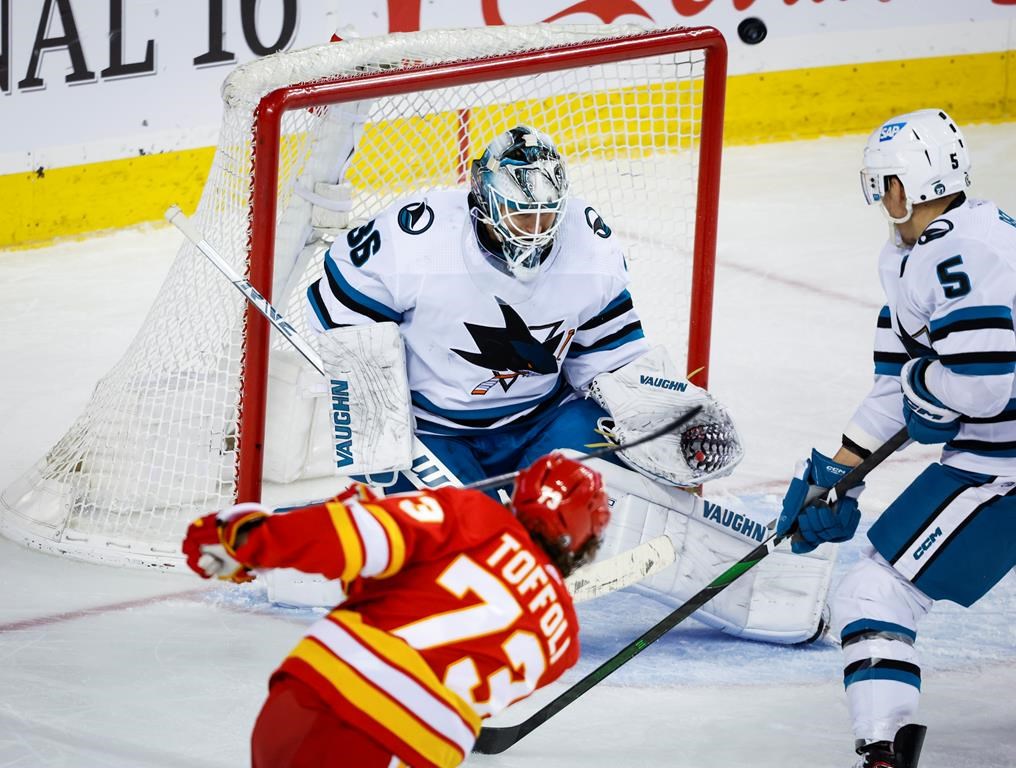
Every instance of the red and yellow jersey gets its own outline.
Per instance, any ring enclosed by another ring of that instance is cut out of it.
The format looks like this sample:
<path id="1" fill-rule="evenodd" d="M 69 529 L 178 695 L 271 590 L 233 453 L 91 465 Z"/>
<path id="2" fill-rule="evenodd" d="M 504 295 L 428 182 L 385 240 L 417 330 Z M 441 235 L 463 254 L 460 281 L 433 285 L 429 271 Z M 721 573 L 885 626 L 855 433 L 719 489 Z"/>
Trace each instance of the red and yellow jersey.
<path id="1" fill-rule="evenodd" d="M 376 500 L 348 493 L 328 502 L 267 518 L 237 551 L 239 559 L 256 567 L 291 567 L 344 581 L 348 600 L 314 625 L 277 671 L 306 681 L 346 719 L 364 730 L 411 766 L 455 766 L 471 751 L 481 720 L 556 679 L 579 659 L 578 621 L 561 576 L 510 511 L 480 492 L 446 488 Z"/>

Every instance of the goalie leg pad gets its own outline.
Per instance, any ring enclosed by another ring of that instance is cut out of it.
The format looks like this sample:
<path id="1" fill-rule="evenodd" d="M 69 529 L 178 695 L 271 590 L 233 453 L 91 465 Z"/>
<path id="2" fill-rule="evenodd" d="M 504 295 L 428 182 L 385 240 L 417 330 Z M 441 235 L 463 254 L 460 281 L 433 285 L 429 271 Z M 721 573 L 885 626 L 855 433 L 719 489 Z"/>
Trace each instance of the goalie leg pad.
<path id="1" fill-rule="evenodd" d="M 288 568 L 278 568 L 259 574 L 259 579 L 264 579 L 267 587 L 267 598 L 272 604 L 293 608 L 331 608 L 346 600 L 341 581 L 327 579 L 319 574 L 310 574 Z"/>
<path id="2" fill-rule="evenodd" d="M 596 560 L 608 558 L 661 534 L 669 536 L 678 556 L 672 566 L 632 588 L 673 608 L 683 604 L 761 542 L 770 532 L 765 522 L 675 488 L 661 486 L 632 471 L 594 458 L 587 463 L 602 474 L 612 503 L 612 517 Z M 834 566 L 835 547 L 823 546 L 806 556 L 776 551 L 724 590 L 695 614 L 696 619 L 730 634 L 755 640 L 791 645 L 811 639 L 819 629 Z"/>

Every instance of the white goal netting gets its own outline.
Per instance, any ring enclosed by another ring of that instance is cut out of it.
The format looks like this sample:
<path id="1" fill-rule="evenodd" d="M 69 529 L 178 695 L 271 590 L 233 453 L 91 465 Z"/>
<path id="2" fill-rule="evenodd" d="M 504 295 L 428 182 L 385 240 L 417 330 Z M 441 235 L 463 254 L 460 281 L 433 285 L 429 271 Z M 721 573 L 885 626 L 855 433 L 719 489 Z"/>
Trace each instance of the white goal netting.
<path id="1" fill-rule="evenodd" d="M 214 161 L 195 218 L 205 237 L 231 265 L 271 299 L 301 333 L 306 333 L 305 290 L 320 275 L 321 263 L 296 258 L 315 223 L 333 232 L 367 221 L 394 200 L 429 189 L 468 186 L 468 164 L 496 134 L 520 123 L 548 132 L 566 158 L 573 193 L 592 203 L 624 243 L 633 281 L 632 293 L 650 339 L 666 344 L 680 361 L 709 328 L 689 328 L 695 269 L 696 220 L 705 221 L 699 202 L 699 167 L 703 117 L 711 107 L 703 86 L 708 56 L 692 31 L 665 31 L 683 43 L 660 49 L 660 35 L 626 27 L 572 27 L 540 25 L 413 33 L 347 41 L 269 57 L 236 69 L 223 86 L 224 116 Z M 267 364 L 254 348 L 244 298 L 189 244 L 183 245 L 144 324 L 118 364 L 99 382 L 85 411 L 35 468 L 0 495 L 0 531 L 28 545 L 85 559 L 169 568 L 181 562 L 178 544 L 189 519 L 232 503 L 240 488 L 260 488 L 260 464 L 249 452 L 261 453 Z M 261 99 L 271 92 L 313 94 L 312 104 L 283 112 L 278 142 L 254 144 Z M 273 219 L 250 186 L 255 162 L 261 174 L 278 163 Z M 274 260 L 268 266 L 249 257 L 251 239 L 271 230 L 274 221 Z M 590 63 L 590 45 L 627 43 L 625 55 Z M 472 65 L 491 65 L 480 82 L 459 82 Z M 699 262 L 698 284 L 711 281 L 711 262 Z M 272 356 L 285 355 L 286 342 L 272 334 Z M 640 47 L 645 40 L 656 41 L 653 56 Z M 354 99 L 341 95 L 350 83 L 357 88 Z M 705 219 L 715 218 L 715 200 Z M 271 273 L 271 286 L 258 282 Z"/>

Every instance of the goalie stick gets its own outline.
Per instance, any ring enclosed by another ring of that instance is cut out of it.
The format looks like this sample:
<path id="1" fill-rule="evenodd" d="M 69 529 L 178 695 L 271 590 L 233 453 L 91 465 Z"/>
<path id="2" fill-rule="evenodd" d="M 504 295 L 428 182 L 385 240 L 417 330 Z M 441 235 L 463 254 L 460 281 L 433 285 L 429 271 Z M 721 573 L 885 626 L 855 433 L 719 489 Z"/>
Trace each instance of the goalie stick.
<path id="1" fill-rule="evenodd" d="M 261 293 L 252 286 L 249 281 L 240 276 L 204 237 L 190 218 L 186 216 L 178 206 L 174 205 L 166 209 L 165 218 L 179 230 L 245 297 L 292 345 L 316 371 L 324 377 L 329 378 L 323 359 L 310 344 Z M 413 440 L 414 461 L 411 467 L 402 472 L 419 490 L 432 488 L 445 481 L 453 485 L 460 485 L 448 468 L 414 435 Z M 427 472 L 425 480 L 422 472 Z"/>
<path id="2" fill-rule="evenodd" d="M 199 230 L 177 205 L 172 205 L 165 213 L 166 220 L 177 228 L 247 299 L 293 346 L 322 376 L 327 376 L 322 359 L 316 351 L 266 298 L 251 285 L 249 281 L 239 275 L 204 238 Z"/>
<path id="3" fill-rule="evenodd" d="M 612 445 L 575 457 L 576 461 L 583 462 L 592 459 L 605 457 L 626 448 L 634 447 L 654 440 L 676 430 L 699 414 L 704 406 L 696 405 L 677 418 L 654 430 L 629 441 Z M 500 486 L 512 481 L 520 472 L 513 471 L 465 485 L 464 488 L 478 490 L 483 490 Z"/>
<path id="4" fill-rule="evenodd" d="M 567 583 L 574 600 L 579 602 L 623 588 L 643 579 L 670 565 L 676 558 L 674 546 L 666 536 L 661 536 L 607 559 L 578 569 Z M 267 299 L 229 265 L 178 206 L 173 205 L 166 211 L 165 218 L 179 230 L 247 299 L 294 347 L 322 376 L 327 376 L 323 361 L 317 352 Z M 645 442 L 675 429 L 697 413 L 698 407 L 665 427 L 641 437 L 636 441 L 629 441 L 628 445 Z M 465 487 L 478 488 L 495 487 L 515 478 L 516 472 L 493 478 Z M 415 453 L 423 454 L 450 477 L 454 477 L 419 440 L 415 440 Z M 623 447 L 619 445 L 593 452 L 583 458 L 592 458 L 604 456 Z"/>
<path id="5" fill-rule="evenodd" d="M 518 724 L 502 727 L 483 727 L 472 751 L 484 754 L 498 754 L 509 748 L 655 642 L 773 552 L 777 545 L 793 534 L 792 529 L 787 535 L 778 537 L 773 533 L 749 553 L 728 568 L 692 597 L 610 658 L 543 707 Z M 904 427 L 838 481 L 831 489 L 820 491 L 805 503 L 824 503 L 831 505 L 848 490 L 861 483 L 866 475 L 886 459 L 909 439 L 908 430 Z M 775 521 L 768 527 L 775 528 Z"/>

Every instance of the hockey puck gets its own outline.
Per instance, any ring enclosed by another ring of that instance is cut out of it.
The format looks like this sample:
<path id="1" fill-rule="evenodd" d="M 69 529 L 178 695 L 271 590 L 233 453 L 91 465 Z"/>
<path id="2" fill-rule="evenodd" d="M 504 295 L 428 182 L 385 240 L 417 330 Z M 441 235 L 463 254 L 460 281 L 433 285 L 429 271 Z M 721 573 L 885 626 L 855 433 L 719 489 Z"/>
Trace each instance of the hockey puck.
<path id="1" fill-rule="evenodd" d="M 756 45 L 762 42 L 767 36 L 767 28 L 764 22 L 760 19 L 756 17 L 750 17 L 743 20 L 738 24 L 737 31 L 739 37 L 742 42 L 748 45 Z"/>

